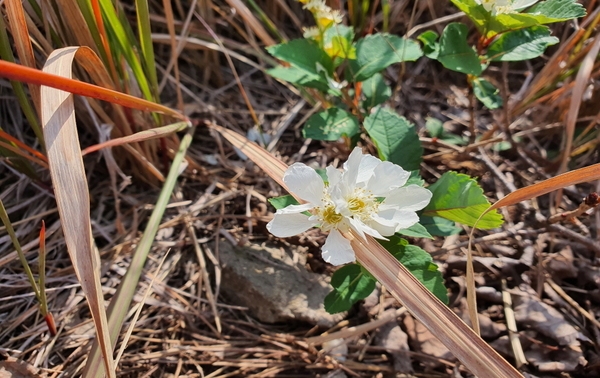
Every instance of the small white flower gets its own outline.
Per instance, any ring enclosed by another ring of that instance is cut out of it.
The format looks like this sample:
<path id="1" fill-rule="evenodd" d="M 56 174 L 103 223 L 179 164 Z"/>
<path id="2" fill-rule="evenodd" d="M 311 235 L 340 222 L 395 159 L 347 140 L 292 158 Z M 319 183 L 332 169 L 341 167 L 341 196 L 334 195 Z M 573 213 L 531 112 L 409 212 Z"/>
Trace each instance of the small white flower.
<path id="1" fill-rule="evenodd" d="M 301 163 L 296 163 L 289 167 L 283 178 L 290 191 L 307 203 L 300 205 L 292 205 L 277 211 L 272 221 L 267 225 L 267 229 L 277 237 L 287 237 L 296 235 L 316 226 L 325 231 L 330 231 L 322 250 L 324 260 L 334 265 L 340 265 L 354 261 L 355 257 L 349 241 L 341 233 L 353 230 L 363 237 L 367 234 L 377 238 L 384 239 L 402 229 L 410 227 L 419 221 L 416 211 L 423 209 L 429 202 L 432 195 L 430 191 L 417 185 L 404 186 L 411 174 L 391 162 L 384 162 L 370 155 L 363 155 L 360 148 L 355 148 L 341 171 L 329 166 L 326 170 L 329 184 L 325 184 L 315 170 Z"/>

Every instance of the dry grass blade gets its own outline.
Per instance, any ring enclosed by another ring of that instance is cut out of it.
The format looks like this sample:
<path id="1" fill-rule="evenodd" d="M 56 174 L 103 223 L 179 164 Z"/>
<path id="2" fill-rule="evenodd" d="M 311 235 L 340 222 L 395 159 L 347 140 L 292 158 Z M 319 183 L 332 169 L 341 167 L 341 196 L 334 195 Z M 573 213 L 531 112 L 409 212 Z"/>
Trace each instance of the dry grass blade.
<path id="1" fill-rule="evenodd" d="M 265 29 L 262 24 L 254 15 L 246 5 L 242 1 L 238 0 L 227 0 L 227 3 L 238 12 L 244 21 L 251 30 L 259 37 L 266 46 L 270 46 L 276 44 L 275 40 L 271 37 Z"/>
<path id="2" fill-rule="evenodd" d="M 128 136 L 114 139 L 87 148 L 82 151 L 82 156 L 99 150 L 104 148 L 113 147 L 125 144 L 144 141 L 163 137 L 170 134 L 183 130 L 190 125 L 186 122 L 179 122 L 173 124 L 139 132 Z"/>
<path id="3" fill-rule="evenodd" d="M 92 236 L 89 192 L 79 143 L 75 117 L 73 94 L 44 86 L 41 89 L 41 116 L 51 176 L 67 249 L 75 271 L 89 305 L 96 330 L 96 334 L 101 346 L 105 368 L 109 377 L 115 377 L 113 358 L 99 273 L 99 256 Z M 70 78 L 72 74 L 72 64 L 79 47 L 69 47 L 54 51 L 49 57 L 44 67 L 45 72 Z"/>
<path id="4" fill-rule="evenodd" d="M 36 68 L 36 62 L 32 47 L 25 15 L 22 3 L 20 0 L 6 0 L 5 5 L 6 11 L 14 41 L 17 54 L 22 64 L 32 68 Z M 40 114 L 40 99 L 39 86 L 37 85 L 30 84 L 29 87 L 31 97 L 38 114 Z"/>
<path id="5" fill-rule="evenodd" d="M 522 377 L 520 373 L 498 354 L 456 315 L 426 288 L 402 265 L 371 237 L 365 240 L 351 233 L 345 236 L 351 240 L 358 261 L 380 282 L 387 288 L 394 297 L 398 300 L 442 342 L 476 376 L 493 378 Z M 285 188 L 282 178 L 287 166 L 258 145 L 249 141 L 245 137 L 215 125 L 210 126 L 219 132 L 231 143 L 241 151 L 279 184 Z"/>
<path id="6" fill-rule="evenodd" d="M 600 35 L 596 36 L 590 51 L 586 55 L 582 62 L 576 77 L 575 85 L 572 91 L 569 110 L 566 117 L 565 142 L 561 164 L 558 173 L 562 173 L 566 171 L 571 153 L 574 134 L 577 120 L 584 93 L 588 86 L 589 81 L 596 58 L 600 49 Z"/>
<path id="7" fill-rule="evenodd" d="M 533 198 L 543 195 L 548 193 L 568 186 L 600 179 L 600 163 L 562 174 L 529 186 L 517 190 L 504 197 L 492 205 L 482 216 L 488 212 L 502 207 L 511 205 Z"/>
<path id="8" fill-rule="evenodd" d="M 377 242 L 371 236 L 364 240 L 353 234 L 351 240 L 357 259 L 377 280 L 421 322 L 474 374 L 479 377 L 499 378 L 522 377 L 520 373 L 494 350 L 455 314 L 426 288 L 401 264 Z"/>

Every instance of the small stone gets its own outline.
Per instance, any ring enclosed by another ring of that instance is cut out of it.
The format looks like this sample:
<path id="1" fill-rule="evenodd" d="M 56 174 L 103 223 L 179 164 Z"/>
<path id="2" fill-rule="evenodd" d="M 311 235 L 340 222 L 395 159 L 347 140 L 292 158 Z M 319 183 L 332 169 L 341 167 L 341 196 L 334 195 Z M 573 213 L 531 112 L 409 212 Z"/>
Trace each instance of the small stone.
<path id="1" fill-rule="evenodd" d="M 342 320 L 345 314 L 330 314 L 325 311 L 323 302 L 325 297 L 332 289 L 329 283 L 329 276 L 308 272 L 305 267 L 305 260 L 298 246 L 287 250 L 253 244 L 241 247 L 235 247 L 224 240 L 220 245 L 220 253 L 219 257 L 222 268 L 222 277 L 221 286 L 224 292 L 234 303 L 248 308 L 253 315 L 262 322 L 267 323 L 285 322 L 291 320 L 297 320 L 324 327 L 330 327 Z"/>

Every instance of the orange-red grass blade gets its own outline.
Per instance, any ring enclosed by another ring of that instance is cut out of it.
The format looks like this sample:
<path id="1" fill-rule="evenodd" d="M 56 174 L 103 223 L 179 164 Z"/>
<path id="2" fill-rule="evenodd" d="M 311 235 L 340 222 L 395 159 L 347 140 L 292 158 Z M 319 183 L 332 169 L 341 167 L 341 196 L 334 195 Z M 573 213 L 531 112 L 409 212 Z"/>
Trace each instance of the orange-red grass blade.
<path id="1" fill-rule="evenodd" d="M 543 195 L 548 193 L 568 186 L 600 179 L 600 163 L 574 170 L 517 190 L 504 197 L 492 205 L 482 216 L 486 213 L 502 207 L 511 205 L 533 198 Z"/>
<path id="2" fill-rule="evenodd" d="M 2 130 L 0 130 L 0 139 L 4 139 L 15 144 L 18 147 L 26 151 L 30 154 L 34 156 L 47 164 L 47 157 L 43 154 L 10 135 Z M 26 158 L 25 153 L 20 155 Z"/>
<path id="3" fill-rule="evenodd" d="M 165 106 L 139 98 L 116 91 L 79 81 L 62 77 L 20 65 L 0 60 L 0 77 L 27 83 L 47 86 L 75 94 L 98 99 L 121 105 L 127 107 L 145 111 L 152 111 L 168 115 L 178 119 L 187 120 L 187 118 L 178 112 Z"/>

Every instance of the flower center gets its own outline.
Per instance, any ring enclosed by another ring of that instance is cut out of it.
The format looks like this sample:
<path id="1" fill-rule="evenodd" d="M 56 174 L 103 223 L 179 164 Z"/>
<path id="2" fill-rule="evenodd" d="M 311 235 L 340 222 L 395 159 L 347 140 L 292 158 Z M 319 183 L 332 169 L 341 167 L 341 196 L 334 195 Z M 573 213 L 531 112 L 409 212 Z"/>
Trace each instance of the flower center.
<path id="1" fill-rule="evenodd" d="M 368 191 L 362 188 L 356 188 L 352 194 L 352 196 L 346 199 L 348 208 L 353 217 L 357 218 L 364 222 L 368 221 L 372 215 L 378 213 L 379 202 L 375 196 L 373 195 L 371 191 Z"/>
<path id="2" fill-rule="evenodd" d="M 320 216 L 324 223 L 328 223 L 332 225 L 334 225 L 340 222 L 343 218 L 343 216 L 335 211 L 335 207 L 332 203 L 321 210 Z"/>
<path id="3" fill-rule="evenodd" d="M 319 221 L 321 225 L 320 226 L 323 231 L 329 231 L 333 229 L 338 229 L 342 225 L 344 216 L 336 211 L 336 207 L 331 198 L 326 187 L 321 202 L 322 202 L 322 206 L 315 207 L 314 213 L 316 217 Z"/>

